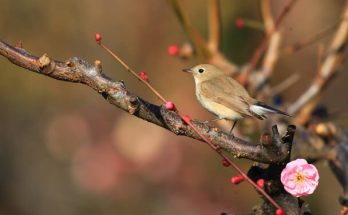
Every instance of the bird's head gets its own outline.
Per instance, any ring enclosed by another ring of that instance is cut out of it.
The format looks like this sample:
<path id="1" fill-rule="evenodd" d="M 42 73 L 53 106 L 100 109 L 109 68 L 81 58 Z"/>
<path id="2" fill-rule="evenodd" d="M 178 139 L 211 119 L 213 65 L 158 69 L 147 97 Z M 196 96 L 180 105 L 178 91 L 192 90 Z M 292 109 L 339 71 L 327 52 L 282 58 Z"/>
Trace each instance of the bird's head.
<path id="1" fill-rule="evenodd" d="M 220 69 L 213 65 L 207 64 L 202 64 L 198 65 L 188 69 L 183 69 L 184 72 L 187 72 L 192 74 L 194 78 L 196 83 L 202 82 L 205 81 L 210 80 L 219 76 L 224 75 L 224 74 Z"/>

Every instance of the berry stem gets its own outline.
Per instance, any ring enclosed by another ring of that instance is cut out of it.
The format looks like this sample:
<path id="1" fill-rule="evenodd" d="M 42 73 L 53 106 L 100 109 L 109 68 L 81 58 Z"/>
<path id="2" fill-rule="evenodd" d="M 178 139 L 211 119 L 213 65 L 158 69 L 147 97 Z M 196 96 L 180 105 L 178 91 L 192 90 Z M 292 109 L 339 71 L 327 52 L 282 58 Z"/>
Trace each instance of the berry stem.
<path id="1" fill-rule="evenodd" d="M 196 132 L 198 136 L 202 139 L 217 153 L 224 159 L 241 175 L 256 189 L 273 205 L 278 209 L 282 210 L 280 206 L 261 188 L 239 168 L 237 164 L 235 163 L 224 154 L 222 152 L 219 147 L 212 143 L 210 139 L 209 139 L 196 128 L 192 123 L 190 119 L 188 120 L 189 116 L 181 114 L 177 108 L 176 109 L 175 113 L 176 112 L 184 122 L 185 122 Z M 148 87 L 157 97 L 165 103 L 167 103 L 167 101 L 158 91 L 154 89 L 150 83 L 141 79 L 135 71 L 133 70 L 123 61 L 112 51 L 107 47 L 101 43 L 97 43 L 105 50 L 116 60 L 129 72 Z"/>
<path id="2" fill-rule="evenodd" d="M 134 76 L 140 81 L 146 85 L 157 97 L 165 103 L 167 102 L 165 98 L 155 89 L 154 89 L 150 83 L 140 78 L 137 73 L 133 70 L 123 61 L 112 51 L 107 47 L 103 44 L 100 44 L 101 47 L 105 50 L 116 60 L 129 72 Z"/>

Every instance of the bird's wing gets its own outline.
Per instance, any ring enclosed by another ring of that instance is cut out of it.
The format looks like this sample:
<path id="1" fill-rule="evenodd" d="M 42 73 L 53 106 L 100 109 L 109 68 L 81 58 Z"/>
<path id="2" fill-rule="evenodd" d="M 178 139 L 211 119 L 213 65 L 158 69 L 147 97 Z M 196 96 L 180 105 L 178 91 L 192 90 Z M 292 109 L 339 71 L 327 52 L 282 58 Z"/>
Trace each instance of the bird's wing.
<path id="1" fill-rule="evenodd" d="M 230 88 L 223 86 L 229 85 L 228 80 L 222 80 L 224 79 L 220 80 L 208 81 L 201 82 L 200 87 L 201 95 L 210 100 L 214 102 L 218 103 L 243 115 L 252 116 L 254 115 L 249 111 L 249 105 L 245 98 L 243 98 L 243 95 L 239 95 Z"/>

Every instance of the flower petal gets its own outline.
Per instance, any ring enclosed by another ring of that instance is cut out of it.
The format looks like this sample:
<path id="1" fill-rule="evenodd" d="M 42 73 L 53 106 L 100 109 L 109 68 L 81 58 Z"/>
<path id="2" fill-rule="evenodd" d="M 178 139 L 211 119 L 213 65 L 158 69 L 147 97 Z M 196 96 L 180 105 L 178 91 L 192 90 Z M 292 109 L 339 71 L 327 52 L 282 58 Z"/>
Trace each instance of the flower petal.
<path id="1" fill-rule="evenodd" d="M 297 159 L 295 160 L 294 160 L 290 162 L 285 166 L 291 168 L 293 167 L 297 167 L 308 164 L 308 162 L 304 159 Z"/>
<path id="2" fill-rule="evenodd" d="M 288 163 L 281 173 L 281 181 L 284 186 L 285 190 L 292 195 L 298 197 L 307 195 L 312 194 L 318 185 L 319 176 L 318 171 L 314 165 L 308 164 L 306 160 L 302 159 L 298 159 Z"/>

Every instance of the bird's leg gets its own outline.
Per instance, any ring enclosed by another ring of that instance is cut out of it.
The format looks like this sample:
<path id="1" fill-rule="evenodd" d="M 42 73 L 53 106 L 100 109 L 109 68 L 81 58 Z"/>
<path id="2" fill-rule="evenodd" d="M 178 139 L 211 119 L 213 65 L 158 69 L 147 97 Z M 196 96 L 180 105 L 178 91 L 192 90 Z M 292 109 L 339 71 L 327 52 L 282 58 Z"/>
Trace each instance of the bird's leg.
<path id="1" fill-rule="evenodd" d="M 218 117 L 210 120 L 208 120 L 201 122 L 205 124 L 209 123 L 223 119 L 219 117 Z"/>
<path id="2" fill-rule="evenodd" d="M 231 129 L 230 130 L 229 134 L 234 136 L 232 133 L 233 130 L 238 121 L 239 120 L 235 120 L 233 124 Z"/>

